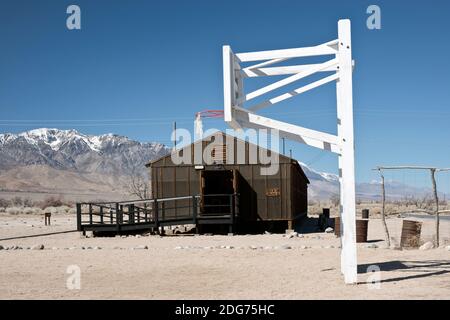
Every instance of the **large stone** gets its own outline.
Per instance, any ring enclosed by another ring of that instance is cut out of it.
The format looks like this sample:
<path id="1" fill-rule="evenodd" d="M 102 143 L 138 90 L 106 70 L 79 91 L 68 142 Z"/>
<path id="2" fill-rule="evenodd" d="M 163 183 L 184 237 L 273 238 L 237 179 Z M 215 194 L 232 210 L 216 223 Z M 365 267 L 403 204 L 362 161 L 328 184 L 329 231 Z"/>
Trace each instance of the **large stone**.
<path id="1" fill-rule="evenodd" d="M 0 246 L 0 250 L 4 250 L 4 248 L 1 244 Z"/>
<path id="2" fill-rule="evenodd" d="M 144 250 L 148 249 L 148 246 L 146 245 L 139 245 L 135 247 L 134 246 L 134 250 Z"/>
<path id="3" fill-rule="evenodd" d="M 35 245 L 31 247 L 31 250 L 42 250 L 44 249 L 44 245 L 42 244 L 37 244 L 39 245 Z"/>
<path id="4" fill-rule="evenodd" d="M 422 250 L 429 250 L 433 248 L 434 248 L 434 244 L 430 241 L 429 241 L 425 243 L 421 246 L 420 247 L 419 249 Z"/>
<path id="5" fill-rule="evenodd" d="M 334 231 L 335 230 L 331 227 L 327 227 L 325 230 L 326 233 L 333 233 Z"/>
<path id="6" fill-rule="evenodd" d="M 281 246 L 280 249 L 284 249 L 284 250 L 288 249 L 292 249 L 293 248 L 289 245 L 285 244 Z"/>

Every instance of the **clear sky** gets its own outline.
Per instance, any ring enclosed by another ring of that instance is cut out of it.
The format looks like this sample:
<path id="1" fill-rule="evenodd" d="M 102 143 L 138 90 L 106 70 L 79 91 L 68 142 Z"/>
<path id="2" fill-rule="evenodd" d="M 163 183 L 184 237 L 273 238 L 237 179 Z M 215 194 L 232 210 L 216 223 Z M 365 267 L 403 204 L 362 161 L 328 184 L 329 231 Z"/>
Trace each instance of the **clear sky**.
<path id="1" fill-rule="evenodd" d="M 179 126 L 193 130 L 194 113 L 204 109 L 221 109 L 223 105 L 222 62 L 222 45 L 230 44 L 235 52 L 253 51 L 315 45 L 337 38 L 337 20 L 350 17 L 352 24 L 353 57 L 356 62 L 354 74 L 354 90 L 356 165 L 358 182 L 369 181 L 376 177 L 370 169 L 377 165 L 415 164 L 450 167 L 450 64 L 449 59 L 450 1 L 323 1 L 261 1 L 167 1 L 1 0 L 0 8 L 0 132 L 19 132 L 39 127 L 74 128 L 87 134 L 117 133 L 142 141 L 157 141 L 169 144 L 173 120 Z M 335 85 L 327 86 L 275 106 L 263 114 L 316 129 L 335 133 Z M 294 157 L 318 170 L 336 173 L 337 161 L 334 155 L 289 141 L 286 150 L 292 149 Z M 81 7 L 81 30 L 67 30 L 66 25 L 66 9 L 72 3 Z M 369 30 L 366 26 L 367 6 L 375 3 L 381 7 L 381 30 Z M 204 122 L 205 127 L 225 128 L 222 121 L 212 120 Z"/>

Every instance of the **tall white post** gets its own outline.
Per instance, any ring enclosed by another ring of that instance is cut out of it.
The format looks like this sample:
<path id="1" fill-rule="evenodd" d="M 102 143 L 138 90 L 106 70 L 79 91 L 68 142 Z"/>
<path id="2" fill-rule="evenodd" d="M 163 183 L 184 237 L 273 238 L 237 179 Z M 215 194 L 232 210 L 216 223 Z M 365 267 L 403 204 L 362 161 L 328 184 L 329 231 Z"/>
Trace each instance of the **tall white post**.
<path id="1" fill-rule="evenodd" d="M 353 284 L 357 283 L 357 263 L 356 240 L 356 222 L 355 189 L 354 148 L 353 117 L 352 76 L 352 62 L 351 27 L 350 20 L 345 19 L 338 22 L 338 49 L 337 58 L 339 62 L 339 78 L 337 81 L 337 105 L 338 127 L 338 137 L 341 144 L 341 153 L 339 157 L 340 193 L 341 204 L 340 208 L 341 216 L 341 242 L 342 246 L 341 255 L 341 271 L 344 275 L 345 283 L 349 284 Z"/>
<path id="2" fill-rule="evenodd" d="M 353 68 L 350 19 L 338 21 L 338 39 L 334 40 L 312 47 L 308 47 L 240 53 L 234 54 L 229 46 L 223 46 L 224 96 L 224 117 L 226 122 L 235 129 L 246 127 L 255 128 L 269 128 L 278 130 L 282 135 L 308 145 L 339 154 L 340 207 L 341 223 L 341 270 L 344 275 L 345 283 L 352 284 L 357 283 L 356 221 L 355 189 L 354 146 L 353 119 L 352 79 Z M 336 80 L 337 94 L 337 135 L 331 134 L 268 118 L 254 112 Z M 246 104 L 258 97 L 288 85 L 316 73 L 327 72 L 337 72 L 333 74 L 262 102 L 254 102 L 253 107 Z M 249 93 L 244 93 L 243 86 L 243 79 L 248 77 L 271 76 L 286 75 L 289 76 Z M 322 63 L 314 64 L 283 66 L 272 66 L 295 57 L 325 56 L 336 55 L 332 59 Z M 247 67 L 241 67 L 240 63 L 252 62 L 254 61 L 264 61 Z"/>

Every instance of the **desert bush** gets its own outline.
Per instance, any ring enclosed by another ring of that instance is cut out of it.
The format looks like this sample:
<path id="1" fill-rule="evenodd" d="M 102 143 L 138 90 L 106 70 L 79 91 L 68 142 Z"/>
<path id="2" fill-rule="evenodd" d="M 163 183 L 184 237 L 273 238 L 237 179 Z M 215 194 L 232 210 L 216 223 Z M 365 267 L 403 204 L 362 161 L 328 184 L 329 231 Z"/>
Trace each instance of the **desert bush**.
<path id="1" fill-rule="evenodd" d="M 22 202 L 22 205 L 25 207 L 34 207 L 35 205 L 34 206 L 34 201 L 33 201 L 29 198 L 24 198 Z"/>
<path id="2" fill-rule="evenodd" d="M 1 198 L 0 199 L 0 207 L 4 207 L 5 208 L 10 206 L 11 202 L 11 201 Z"/>
<path id="3" fill-rule="evenodd" d="M 60 213 L 68 213 L 71 208 L 69 206 L 65 205 L 64 205 L 60 207 L 59 206 L 58 211 Z"/>
<path id="4" fill-rule="evenodd" d="M 60 197 L 58 198 L 52 196 L 45 198 L 40 204 L 40 208 L 43 209 L 51 207 L 58 207 L 63 205 L 64 204 Z"/>
<path id="5" fill-rule="evenodd" d="M 42 209 L 44 213 L 46 212 L 50 212 L 52 214 L 57 214 L 58 212 L 58 208 L 53 206 L 48 206 L 50 207 L 44 207 L 46 208 Z"/>
<path id="6" fill-rule="evenodd" d="M 22 212 L 22 208 L 18 207 L 10 207 L 6 209 L 6 213 L 12 215 L 17 215 L 21 213 Z"/>
<path id="7" fill-rule="evenodd" d="M 10 200 L 12 206 L 14 206 L 18 207 L 23 205 L 23 199 L 21 197 L 17 196 L 13 198 L 12 197 L 11 202 Z"/>

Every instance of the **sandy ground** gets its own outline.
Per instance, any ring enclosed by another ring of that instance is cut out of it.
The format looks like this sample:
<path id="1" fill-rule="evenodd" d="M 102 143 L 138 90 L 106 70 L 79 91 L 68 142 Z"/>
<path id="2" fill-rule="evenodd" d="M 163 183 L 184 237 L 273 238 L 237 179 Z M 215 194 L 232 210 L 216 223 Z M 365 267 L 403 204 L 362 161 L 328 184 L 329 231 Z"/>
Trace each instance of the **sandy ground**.
<path id="1" fill-rule="evenodd" d="M 441 231 L 443 246 L 429 250 L 401 250 L 385 249 L 380 219 L 369 220 L 369 244 L 358 244 L 359 285 L 345 285 L 339 270 L 340 262 L 339 239 L 332 234 L 318 233 L 308 233 L 301 237 L 287 238 L 280 234 L 264 235 L 217 236 L 157 236 L 97 238 L 82 238 L 78 232 L 62 233 L 75 229 L 75 216 L 60 215 L 53 218 L 52 226 L 43 226 L 43 217 L 29 216 L 0 216 L 0 244 L 4 247 L 16 246 L 31 247 L 37 244 L 44 244 L 45 250 L 0 250 L 0 299 L 236 299 L 450 299 L 450 252 L 444 246 L 450 244 L 450 221 L 443 221 Z M 74 265 L 80 268 L 81 289 L 67 289 L 68 267 Z M 391 217 L 388 221 L 393 237 L 398 241 L 401 228 L 401 219 Z M 423 241 L 433 234 L 433 220 L 424 220 L 423 231 Z M 381 280 L 378 287 L 370 284 L 371 278 L 378 276 Z M 368 272 L 369 266 L 378 266 L 381 270 L 379 274 Z M 46 236 L 26 237 L 37 234 L 50 234 Z M 146 245 L 149 249 L 135 249 Z M 375 244 L 378 248 L 366 247 Z"/>

